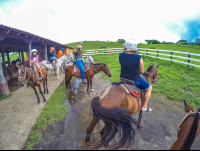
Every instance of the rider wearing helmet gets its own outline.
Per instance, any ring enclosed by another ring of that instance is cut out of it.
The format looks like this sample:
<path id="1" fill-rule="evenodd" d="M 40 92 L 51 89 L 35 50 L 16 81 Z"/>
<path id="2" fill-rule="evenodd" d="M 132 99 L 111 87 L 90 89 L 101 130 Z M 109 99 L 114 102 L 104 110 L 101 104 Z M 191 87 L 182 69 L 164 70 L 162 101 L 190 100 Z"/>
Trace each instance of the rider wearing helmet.
<path id="1" fill-rule="evenodd" d="M 58 53 L 58 58 L 62 57 L 64 55 L 62 53 L 64 49 L 62 47 L 61 49 Z"/>
<path id="2" fill-rule="evenodd" d="M 145 96 L 145 100 L 144 104 L 141 109 L 143 111 L 148 111 L 147 107 L 149 99 L 151 95 L 152 88 L 151 86 L 140 74 L 144 73 L 144 66 L 142 57 L 138 54 L 137 44 L 132 40 L 128 40 L 130 41 L 126 41 L 124 45 L 124 52 L 119 54 L 119 61 L 121 65 L 121 73 L 120 77 L 131 80 L 134 82 L 137 87 L 141 89 L 146 91 Z M 149 108 L 149 112 L 153 110 Z"/>
<path id="3" fill-rule="evenodd" d="M 74 54 L 73 63 L 76 58 L 76 63 L 80 70 L 81 70 L 81 76 L 83 85 L 84 84 L 86 84 L 85 80 L 84 82 L 85 70 L 83 65 L 85 64 L 85 61 L 82 56 L 81 49 L 82 51 L 82 47 L 83 46 L 79 45 L 78 44 L 77 49 Z"/>
<path id="4" fill-rule="evenodd" d="M 55 49 L 52 47 L 51 47 L 49 52 L 48 59 L 53 65 L 54 70 L 55 68 L 55 59 L 56 55 L 53 55 L 52 51 Z"/>
<path id="5" fill-rule="evenodd" d="M 31 56 L 30 60 L 31 58 L 30 63 L 30 67 L 34 61 L 34 64 L 35 62 L 36 68 L 40 74 L 40 78 L 39 78 L 41 81 L 43 76 L 44 78 L 43 73 L 41 67 L 41 66 L 38 59 L 37 50 L 35 49 L 34 48 L 31 52 Z"/>

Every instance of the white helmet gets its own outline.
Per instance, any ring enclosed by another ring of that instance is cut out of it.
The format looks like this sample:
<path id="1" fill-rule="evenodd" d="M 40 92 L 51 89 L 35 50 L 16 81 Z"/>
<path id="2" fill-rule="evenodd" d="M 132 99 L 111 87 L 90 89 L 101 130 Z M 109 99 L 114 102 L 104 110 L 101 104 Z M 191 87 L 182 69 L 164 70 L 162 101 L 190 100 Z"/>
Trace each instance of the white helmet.
<path id="1" fill-rule="evenodd" d="M 36 52 L 38 51 L 35 49 L 34 48 L 31 52 L 31 53 Z"/>
<path id="2" fill-rule="evenodd" d="M 127 41 L 126 41 L 123 46 L 124 46 L 124 51 L 138 51 L 137 47 L 137 43 L 133 40 L 132 39 Z"/>

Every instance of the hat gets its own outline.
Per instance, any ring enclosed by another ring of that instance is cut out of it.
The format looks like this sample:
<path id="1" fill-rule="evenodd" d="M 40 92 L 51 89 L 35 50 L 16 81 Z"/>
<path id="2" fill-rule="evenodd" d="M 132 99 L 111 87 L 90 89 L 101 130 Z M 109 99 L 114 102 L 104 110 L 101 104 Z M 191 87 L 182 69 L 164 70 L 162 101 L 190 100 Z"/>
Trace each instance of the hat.
<path id="1" fill-rule="evenodd" d="M 35 49 L 34 48 L 31 52 L 31 53 L 36 52 L 38 51 Z"/>
<path id="2" fill-rule="evenodd" d="M 133 40 L 129 40 L 127 41 L 123 44 L 124 50 L 125 51 L 138 51 L 136 42 Z"/>

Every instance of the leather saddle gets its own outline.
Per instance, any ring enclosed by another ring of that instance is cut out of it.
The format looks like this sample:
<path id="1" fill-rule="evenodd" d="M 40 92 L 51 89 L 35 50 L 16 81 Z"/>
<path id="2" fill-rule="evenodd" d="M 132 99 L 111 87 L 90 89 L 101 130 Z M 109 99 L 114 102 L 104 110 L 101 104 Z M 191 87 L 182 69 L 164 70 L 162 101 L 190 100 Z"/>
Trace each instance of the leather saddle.
<path id="1" fill-rule="evenodd" d="M 141 97 L 142 95 L 142 90 L 137 87 L 136 86 L 134 82 L 130 80 L 124 78 L 120 78 L 121 80 L 121 84 L 120 85 L 125 89 L 128 94 L 131 94 L 136 97 Z"/>
<path id="2" fill-rule="evenodd" d="M 84 64 L 83 66 L 86 72 L 87 71 L 88 71 L 90 67 L 90 64 L 86 64 L 88 63 Z M 76 65 L 78 64 L 74 64 L 74 72 L 81 72 L 78 66 Z"/>

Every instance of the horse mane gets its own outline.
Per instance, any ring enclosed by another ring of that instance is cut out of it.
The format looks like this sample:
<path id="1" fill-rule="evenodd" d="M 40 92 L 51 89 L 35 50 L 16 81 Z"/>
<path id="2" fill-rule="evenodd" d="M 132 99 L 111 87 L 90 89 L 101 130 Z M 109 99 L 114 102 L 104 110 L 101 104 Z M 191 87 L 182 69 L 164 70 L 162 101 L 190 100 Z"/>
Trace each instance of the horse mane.
<path id="1" fill-rule="evenodd" d="M 92 64 L 95 65 L 101 65 L 106 63 L 99 63 L 97 64 Z"/>
<path id="2" fill-rule="evenodd" d="M 190 150 L 191 147 L 195 138 L 198 128 L 198 124 L 199 116 L 200 109 L 198 109 L 197 113 L 194 120 L 193 125 L 192 124 L 191 130 L 187 139 L 183 148 L 183 150 Z"/>
<path id="3" fill-rule="evenodd" d="M 152 69 L 154 65 L 152 65 L 147 69 L 147 73 L 148 72 Z"/>

